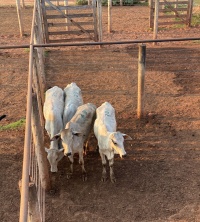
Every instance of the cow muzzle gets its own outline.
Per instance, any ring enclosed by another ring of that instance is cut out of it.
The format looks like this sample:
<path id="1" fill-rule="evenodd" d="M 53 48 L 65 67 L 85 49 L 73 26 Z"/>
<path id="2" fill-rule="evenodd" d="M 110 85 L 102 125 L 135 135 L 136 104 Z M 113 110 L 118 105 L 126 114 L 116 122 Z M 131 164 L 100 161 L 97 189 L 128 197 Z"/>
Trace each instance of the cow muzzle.
<path id="1" fill-rule="evenodd" d="M 63 154 L 68 157 L 71 156 L 71 152 L 67 153 Z"/>
<path id="2" fill-rule="evenodd" d="M 125 155 L 122 155 L 122 159 L 123 158 L 127 157 L 127 154 L 123 154 Z"/>
<path id="3" fill-rule="evenodd" d="M 51 168 L 51 173 L 57 173 L 58 169 L 56 168 Z"/>

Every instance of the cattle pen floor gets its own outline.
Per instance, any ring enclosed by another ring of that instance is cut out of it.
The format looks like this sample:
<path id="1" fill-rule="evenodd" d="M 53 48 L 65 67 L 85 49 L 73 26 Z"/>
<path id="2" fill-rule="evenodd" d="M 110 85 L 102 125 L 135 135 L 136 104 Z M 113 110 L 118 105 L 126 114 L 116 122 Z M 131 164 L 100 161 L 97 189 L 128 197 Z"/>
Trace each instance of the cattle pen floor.
<path id="1" fill-rule="evenodd" d="M 134 140 L 125 142 L 125 148 L 128 154 L 127 158 L 121 159 L 116 155 L 114 167 L 117 181 L 114 185 L 108 180 L 104 183 L 100 182 L 102 169 L 100 157 L 94 150 L 96 143 L 94 136 L 89 144 L 91 149 L 85 157 L 85 165 L 88 175 L 88 181 L 82 182 L 81 171 L 76 157 L 73 177 L 68 181 L 66 171 L 69 165 L 66 157 L 58 164 L 59 171 L 54 178 L 54 185 L 57 192 L 46 195 L 46 221 L 51 222 L 61 221 L 66 222 L 86 221 L 111 222 L 193 222 L 200 221 L 200 108 L 200 70 L 199 66 L 200 52 L 199 41 L 183 43 L 163 43 L 156 46 L 147 43 L 146 77 L 145 82 L 145 118 L 140 122 L 136 117 L 137 93 L 137 65 L 138 45 L 116 46 L 107 46 L 100 49 L 96 47 L 66 48 L 45 48 L 47 88 L 56 85 L 64 88 L 68 83 L 75 82 L 82 88 L 84 102 L 92 102 L 98 106 L 105 101 L 109 101 L 115 108 L 119 130 L 130 135 Z M 18 181 L 21 177 L 24 136 L 24 128 L 0 131 L 0 199 L 2 204 L 0 208 L 0 221 L 7 222 L 18 222 L 20 195 L 18 188 Z M 25 117 L 28 64 L 28 50 L 0 50 L 1 100 L 1 114 L 7 114 L 7 118 L 0 121 L 2 126 Z M 127 16 L 119 17 L 120 23 L 116 22 L 113 27 L 114 31 L 110 35 L 106 31 L 107 26 L 105 18 L 103 25 L 105 40 L 109 41 L 135 39 L 152 39 L 152 33 L 148 28 L 148 8 L 140 7 L 113 7 L 113 18 L 117 18 L 119 11 Z M 0 44 L 17 44 L 29 42 L 29 37 L 31 14 L 26 11 L 26 30 L 27 36 L 20 40 L 16 29 L 17 28 L 15 9 L 11 8 L 0 8 L 0 16 L 3 24 L 0 28 L 1 33 Z M 159 31 L 160 38 L 198 36 L 199 30 L 198 26 L 190 28 L 171 28 Z M 103 8 L 104 16 L 108 8 Z M 134 25 L 134 30 L 130 29 Z"/>
<path id="2" fill-rule="evenodd" d="M 76 82 L 82 90 L 84 102 L 92 102 L 98 106 L 107 100 L 115 107 L 118 125 L 118 130 L 131 136 L 134 141 L 127 141 L 125 145 L 128 156 L 122 160 L 116 156 L 114 167 L 117 179 L 116 184 L 112 184 L 109 179 L 104 183 L 100 182 L 102 169 L 100 156 L 95 151 L 96 141 L 94 137 L 90 143 L 91 150 L 85 158 L 85 163 L 88 174 L 88 181 L 82 183 L 80 167 L 76 157 L 74 177 L 68 181 L 66 173 L 69 163 L 65 158 L 59 164 L 59 171 L 55 180 L 55 185 L 57 192 L 53 195 L 48 196 L 48 214 L 49 221 L 61 220 L 76 221 L 162 221 L 168 220 L 173 221 L 195 221 L 198 217 L 200 220 L 199 203 L 200 150 L 199 152 L 200 116 L 199 106 L 200 102 L 200 89 L 199 78 L 200 70 L 198 64 L 200 51 L 195 45 L 176 47 L 157 47 L 147 46 L 146 82 L 145 87 L 146 92 L 145 103 L 145 118 L 141 121 L 136 119 L 137 97 L 137 58 L 138 50 L 137 46 L 118 48 L 88 49 L 52 50 L 48 52 L 47 61 L 47 87 L 57 85 L 63 88 L 70 82 Z"/>

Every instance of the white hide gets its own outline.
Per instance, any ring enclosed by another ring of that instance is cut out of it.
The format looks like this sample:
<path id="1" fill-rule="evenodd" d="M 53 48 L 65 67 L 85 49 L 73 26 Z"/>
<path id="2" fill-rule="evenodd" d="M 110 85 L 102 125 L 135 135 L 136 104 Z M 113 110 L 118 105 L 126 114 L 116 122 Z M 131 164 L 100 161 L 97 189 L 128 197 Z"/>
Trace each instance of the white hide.
<path id="1" fill-rule="evenodd" d="M 66 126 L 66 125 L 72 118 L 76 112 L 77 108 L 83 104 L 83 100 L 81 90 L 76 84 L 77 83 L 70 83 L 72 84 L 68 84 L 64 90 L 65 100 L 64 110 L 63 115 L 63 125 Z"/>
<path id="2" fill-rule="evenodd" d="M 67 155 L 67 153 L 71 153 L 73 154 L 83 149 L 83 145 L 82 144 L 86 141 L 93 126 L 94 119 L 96 108 L 95 104 L 89 103 L 88 103 L 81 106 L 79 106 L 75 114 L 71 120 L 67 123 L 65 128 L 61 133 L 61 137 L 64 150 L 64 154 Z"/>
<path id="3" fill-rule="evenodd" d="M 106 177 L 106 167 L 105 169 L 106 161 L 105 156 L 106 156 L 109 162 L 110 167 L 110 171 L 111 181 L 115 183 L 114 171 L 113 173 L 114 155 L 115 153 L 120 155 L 121 158 L 125 156 L 126 156 L 126 152 L 124 148 L 124 138 L 127 139 L 132 139 L 129 136 L 118 131 L 116 131 L 117 127 L 115 115 L 115 111 L 111 104 L 107 102 L 106 102 L 96 109 L 96 113 L 97 117 L 94 124 L 94 133 L 98 141 L 99 151 L 102 161 L 103 167 L 103 171 L 102 180 L 105 181 Z"/>
<path id="4" fill-rule="evenodd" d="M 75 114 L 71 120 L 67 123 L 65 129 L 61 131 L 61 133 L 60 134 L 55 136 L 55 139 L 59 137 L 61 138 L 62 143 L 64 150 L 64 155 L 69 157 L 71 164 L 71 174 L 73 171 L 73 161 L 74 163 L 73 157 L 75 153 L 79 153 L 79 163 L 81 163 L 84 180 L 86 179 L 86 172 L 84 166 L 83 154 L 83 150 L 84 142 L 87 140 L 91 130 L 92 130 L 95 116 L 96 107 L 94 104 L 88 103 L 81 106 L 79 106 Z"/>
<path id="5" fill-rule="evenodd" d="M 45 121 L 45 128 L 50 138 L 59 133 L 63 128 L 63 120 L 62 120 L 64 105 L 64 93 L 62 89 L 56 86 L 53 87 L 46 91 L 45 96 L 45 101 L 44 105 L 43 110 Z M 62 159 L 63 155 L 63 149 L 59 150 L 58 144 L 58 140 L 56 140 L 50 142 L 50 149 L 45 148 L 46 152 L 48 153 L 47 157 L 49 161 L 51 168 L 51 172 L 57 172 L 57 165 L 59 160 Z"/>

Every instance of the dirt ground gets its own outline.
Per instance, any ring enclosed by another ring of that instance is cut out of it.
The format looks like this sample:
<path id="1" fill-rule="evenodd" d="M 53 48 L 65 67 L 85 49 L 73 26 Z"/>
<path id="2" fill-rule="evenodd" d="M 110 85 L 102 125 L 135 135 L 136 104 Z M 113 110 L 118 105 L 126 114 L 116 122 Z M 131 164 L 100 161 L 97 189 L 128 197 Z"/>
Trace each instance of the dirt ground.
<path id="1" fill-rule="evenodd" d="M 72 179 L 68 180 L 66 173 L 69 164 L 66 158 L 61 160 L 55 182 L 56 194 L 46 194 L 46 221 L 51 222 L 57 221 L 66 222 L 86 221 L 111 222 L 176 222 L 200 222 L 200 109 L 200 71 L 199 66 L 200 50 L 198 41 L 184 43 L 161 43 L 156 46 L 147 43 L 147 55 L 145 87 L 145 118 L 140 121 L 136 118 L 137 98 L 137 60 L 138 48 L 137 44 L 122 46 L 107 46 L 100 49 L 96 47 L 90 47 L 58 49 L 46 49 L 46 69 L 47 87 L 57 85 L 63 88 L 72 81 L 77 83 L 82 88 L 84 103 L 92 102 L 98 106 L 107 100 L 115 107 L 118 126 L 118 130 L 131 136 L 134 140 L 125 142 L 125 148 L 128 154 L 127 158 L 121 159 L 116 155 L 114 167 L 117 181 L 114 185 L 108 180 L 104 183 L 100 181 L 102 169 L 101 162 L 98 152 L 90 151 L 85 158 L 85 164 L 89 179 L 84 183 L 81 178 L 81 169 L 75 156 L 75 171 Z M 23 153 L 24 129 L 0 131 L 0 200 L 2 204 L 0 208 L 0 221 L 7 222 L 18 221 L 20 197 L 18 186 L 18 182 L 21 176 Z M 1 115 L 6 114 L 6 118 L 1 121 L 2 126 L 25 117 L 28 64 L 28 50 L 22 49 L 15 50 L 0 50 Z M 136 39 L 152 39 L 152 32 L 148 26 L 148 7 L 136 6 L 134 7 L 113 7 L 113 34 L 107 34 L 107 27 L 106 8 L 103 8 L 103 41 L 114 41 Z M 26 20 L 25 25 L 26 36 L 20 39 L 15 8 L 0 8 L 0 45 L 9 44 L 20 44 L 29 43 L 31 18 L 31 7 L 24 10 Z M 158 32 L 158 38 L 185 37 L 199 37 L 199 26 L 190 28 L 165 27 Z M 90 142 L 91 149 L 95 147 L 96 141 L 94 136 Z"/>

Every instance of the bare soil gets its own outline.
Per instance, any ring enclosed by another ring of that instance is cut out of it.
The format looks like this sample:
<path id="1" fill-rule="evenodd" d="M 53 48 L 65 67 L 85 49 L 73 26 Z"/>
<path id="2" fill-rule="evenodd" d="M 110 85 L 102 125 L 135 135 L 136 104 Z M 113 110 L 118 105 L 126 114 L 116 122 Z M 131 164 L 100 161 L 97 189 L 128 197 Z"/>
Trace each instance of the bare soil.
<path id="1" fill-rule="evenodd" d="M 46 49 L 46 69 L 47 87 L 57 85 L 63 88 L 72 81 L 77 83 L 83 91 L 84 102 L 92 102 L 98 106 L 107 100 L 115 107 L 119 130 L 130 135 L 134 139 L 125 143 L 125 148 L 128 154 L 127 158 L 121 160 L 117 155 L 114 166 L 117 182 L 113 185 L 108 178 L 105 183 L 101 182 L 101 174 L 102 170 L 101 161 L 98 153 L 94 151 L 96 141 L 94 136 L 90 142 L 91 149 L 85 157 L 85 164 L 89 179 L 83 183 L 81 176 L 81 169 L 78 163 L 78 157 L 75 157 L 75 171 L 73 177 L 68 181 L 66 173 L 69 163 L 65 157 L 59 163 L 59 171 L 54 182 L 55 194 L 46 194 L 46 220 L 50 222 L 59 221 L 63 222 L 67 221 L 130 222 L 163 222 L 167 221 L 192 222 L 200 221 L 200 138 L 200 72 L 199 65 L 200 53 L 199 42 L 160 43 L 156 46 L 147 43 L 147 52 L 145 88 L 145 117 L 140 121 L 136 117 L 137 101 L 137 63 L 138 45 L 112 46 L 106 46 L 101 49 L 93 47 Z M 18 221 L 19 213 L 20 194 L 18 188 L 18 182 L 21 176 L 23 153 L 24 129 L 0 131 L 0 199 L 1 203 L 0 212 L 0 221 L 7 222 Z M 22 49 L 14 50 L 0 50 L 1 111 L 0 115 L 7 114 L 6 118 L 1 121 L 2 126 L 25 117 L 28 64 L 28 50 Z M 107 34 L 107 27 L 106 8 L 103 8 L 103 29 L 105 41 L 115 41 L 135 39 L 152 39 L 152 32 L 148 26 L 148 7 L 136 6 L 134 7 L 113 7 L 113 33 Z M 31 19 L 32 15 L 31 8 L 24 9 L 25 27 L 26 36 L 20 39 L 15 8 L 9 7 L 0 8 L 0 45 L 20 44 L 29 43 Z M 158 38 L 187 37 L 199 36 L 199 27 L 179 28 L 170 26 L 162 29 L 158 34 Z"/>

